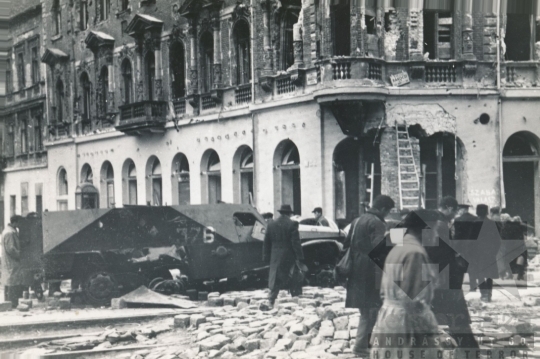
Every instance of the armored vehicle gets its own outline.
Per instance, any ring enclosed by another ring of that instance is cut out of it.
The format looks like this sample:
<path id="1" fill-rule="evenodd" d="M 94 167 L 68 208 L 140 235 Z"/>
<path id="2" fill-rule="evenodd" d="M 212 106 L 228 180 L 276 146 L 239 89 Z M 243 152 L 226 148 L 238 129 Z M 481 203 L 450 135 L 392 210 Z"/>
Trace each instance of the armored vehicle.
<path id="1" fill-rule="evenodd" d="M 29 249 L 27 265 L 29 277 L 38 277 L 41 268 L 48 283 L 71 279 L 73 287 L 83 292 L 89 302 L 96 305 L 108 304 L 111 299 L 143 285 L 162 292 L 182 292 L 191 288 L 199 289 L 225 282 L 238 284 L 255 279 L 262 286 L 267 275 L 268 264 L 262 261 L 262 251 L 266 222 L 254 208 L 248 205 L 218 204 L 212 205 L 169 206 L 160 207 L 134 206 L 112 209 L 94 209 L 58 212 L 44 212 L 41 218 L 28 218 L 21 228 L 21 239 Z M 309 272 L 307 278 L 313 284 L 332 285 L 331 270 L 339 257 L 342 247 L 343 233 L 328 228 L 300 225 L 302 243 Z M 172 273 L 179 271 L 180 275 L 173 278 Z"/>

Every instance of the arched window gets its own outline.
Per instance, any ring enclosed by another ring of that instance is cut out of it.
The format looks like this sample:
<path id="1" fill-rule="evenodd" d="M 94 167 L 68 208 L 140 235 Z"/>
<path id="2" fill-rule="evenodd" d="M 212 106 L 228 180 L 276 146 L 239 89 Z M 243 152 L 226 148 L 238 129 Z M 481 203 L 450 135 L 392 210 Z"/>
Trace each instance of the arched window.
<path id="1" fill-rule="evenodd" d="M 455 166 L 457 162 L 459 168 L 461 160 L 459 154 L 460 147 L 455 136 L 449 133 L 437 133 L 428 137 L 420 138 L 420 161 L 423 183 L 421 187 L 425 189 L 423 196 L 425 200 L 425 207 L 428 209 L 436 209 L 440 200 L 446 196 L 459 197 L 456 199 L 460 200 L 457 189 L 459 184 L 456 180 L 456 174 L 461 170 Z M 457 148 L 458 154 L 455 153 Z"/>
<path id="2" fill-rule="evenodd" d="M 189 163 L 186 156 L 180 152 L 174 157 L 172 169 L 173 169 L 172 181 L 173 199 L 173 204 L 183 205 L 187 205 L 191 203 L 190 194 L 190 170 Z"/>
<path id="3" fill-rule="evenodd" d="M 379 150 L 379 145 L 373 146 L 373 140 L 360 141 L 349 138 L 342 141 L 336 146 L 333 156 L 334 186 L 334 211 L 336 219 L 345 219 L 349 222 L 363 213 L 363 209 L 360 203 L 366 203 L 371 206 L 374 198 L 381 193 L 381 170 Z"/>
<path id="4" fill-rule="evenodd" d="M 80 79 L 82 90 L 82 119 L 84 123 L 90 121 L 91 111 L 90 113 L 91 90 L 91 85 L 88 74 L 85 72 L 83 72 Z"/>
<path id="5" fill-rule="evenodd" d="M 94 209 L 99 208 L 99 193 L 97 189 L 93 185 L 89 183 L 81 183 L 77 188 L 75 193 L 76 203 L 76 209 Z"/>
<path id="6" fill-rule="evenodd" d="M 162 189 L 162 169 L 160 161 L 154 155 L 148 160 L 146 169 L 147 177 L 147 203 L 156 206 L 160 206 L 163 204 Z"/>
<path id="7" fill-rule="evenodd" d="M 65 169 L 61 168 L 58 174 L 58 186 L 57 188 L 58 196 L 64 196 L 68 195 L 68 184 L 67 173 Z"/>
<path id="8" fill-rule="evenodd" d="M 108 104 L 109 82 L 109 75 L 107 66 L 103 66 L 100 73 L 100 88 L 101 92 L 100 105 L 101 109 L 100 110 L 100 115 L 104 117 L 107 113 L 108 109 Z"/>
<path id="9" fill-rule="evenodd" d="M 136 167 L 134 163 L 131 159 L 127 159 L 124 164 L 122 169 L 123 185 L 123 203 L 129 205 L 137 205 L 137 180 Z"/>
<path id="10" fill-rule="evenodd" d="M 154 98 L 154 91 L 155 69 L 155 57 L 153 52 L 148 52 L 146 56 L 146 79 L 148 95 L 148 98 L 151 102 Z"/>
<path id="11" fill-rule="evenodd" d="M 132 68 L 131 63 L 128 58 L 123 60 L 121 69 L 122 73 L 123 86 L 122 87 L 124 95 L 124 104 L 130 104 L 133 100 L 133 85 Z"/>
<path id="12" fill-rule="evenodd" d="M 298 149 L 294 143 L 288 139 L 280 143 L 276 149 L 274 156 L 274 166 L 277 170 L 274 177 L 274 197 L 275 207 L 278 208 L 283 204 L 290 204 L 295 214 L 301 214 L 301 188 L 300 165 L 300 158 Z"/>
<path id="13" fill-rule="evenodd" d="M 64 87 L 63 82 L 59 79 L 56 84 L 56 89 L 55 93 L 56 97 L 56 103 L 55 107 L 56 119 L 57 122 L 62 122 L 64 119 L 63 107 L 64 105 Z"/>
<path id="14" fill-rule="evenodd" d="M 236 80 L 238 85 L 250 83 L 251 78 L 251 66 L 250 33 L 250 28 L 246 20 L 241 20 L 236 23 L 234 30 L 234 35 L 236 55 Z"/>
<path id="15" fill-rule="evenodd" d="M 174 42 L 170 47 L 170 61 L 171 83 L 172 98 L 176 99 L 184 97 L 186 92 L 186 88 L 185 65 L 185 52 L 182 43 L 178 42 Z"/>
<path id="16" fill-rule="evenodd" d="M 219 156 L 215 150 L 209 148 L 203 155 L 201 163 L 201 170 L 202 176 L 201 183 L 202 201 L 203 203 L 214 204 L 221 201 L 221 164 Z"/>
<path id="17" fill-rule="evenodd" d="M 61 168 L 58 173 L 57 182 L 57 197 L 58 195 L 57 204 L 57 211 L 64 211 L 68 209 L 68 202 L 67 198 L 68 192 L 68 184 L 67 173 L 65 169 Z"/>
<path id="18" fill-rule="evenodd" d="M 93 173 L 92 169 L 89 164 L 84 164 L 81 170 L 81 183 L 88 183 L 93 184 Z"/>
<path id="19" fill-rule="evenodd" d="M 254 190 L 253 175 L 253 150 L 248 146 L 241 146 L 236 152 L 235 156 L 233 158 L 233 177 L 234 181 L 233 188 L 236 203 L 249 204 L 253 203 Z"/>
<path id="20" fill-rule="evenodd" d="M 110 0 L 99 0 L 100 2 L 100 20 L 102 21 L 108 19 L 110 11 Z"/>
<path id="21" fill-rule="evenodd" d="M 515 133 L 509 137 L 504 146 L 503 153 L 503 173 L 506 207 L 509 213 L 513 216 L 519 215 L 523 221 L 537 228 L 540 224 L 540 201 L 538 200 L 540 192 L 540 175 L 539 171 L 540 153 L 540 140 L 535 134 L 525 131 Z"/>
<path id="22" fill-rule="evenodd" d="M 106 161 L 103 165 L 101 171 L 101 179 L 100 177 L 102 199 L 101 200 L 102 205 L 104 205 L 108 208 L 114 208 L 115 204 L 114 192 L 114 172 L 113 167 L 110 162 Z"/>
<path id="23" fill-rule="evenodd" d="M 213 35 L 209 32 L 205 32 L 201 37 L 200 43 L 201 59 L 201 86 L 202 93 L 208 93 L 212 89 L 213 81 L 213 59 L 214 55 L 213 48 Z"/>

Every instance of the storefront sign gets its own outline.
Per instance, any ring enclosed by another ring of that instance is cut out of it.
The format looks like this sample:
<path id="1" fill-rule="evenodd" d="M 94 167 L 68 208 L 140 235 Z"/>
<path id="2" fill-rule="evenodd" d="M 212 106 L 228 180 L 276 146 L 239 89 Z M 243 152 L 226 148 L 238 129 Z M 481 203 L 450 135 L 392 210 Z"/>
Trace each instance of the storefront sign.
<path id="1" fill-rule="evenodd" d="M 393 86 L 397 87 L 410 83 L 410 80 L 407 72 L 403 71 L 399 72 L 400 73 L 390 75 L 390 80 Z"/>

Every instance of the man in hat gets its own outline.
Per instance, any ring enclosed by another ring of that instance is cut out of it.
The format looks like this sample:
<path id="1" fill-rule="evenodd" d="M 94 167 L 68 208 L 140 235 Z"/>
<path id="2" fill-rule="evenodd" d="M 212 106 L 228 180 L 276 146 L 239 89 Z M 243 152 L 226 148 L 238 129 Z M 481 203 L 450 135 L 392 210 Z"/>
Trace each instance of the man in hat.
<path id="1" fill-rule="evenodd" d="M 387 229 L 385 218 L 395 206 L 394 202 L 389 196 L 381 195 L 376 197 L 371 208 L 352 223 L 345 244 L 345 249 L 350 248 L 351 267 L 347 284 L 346 308 L 358 308 L 361 314 L 353 353 L 359 357 L 369 357 L 369 339 L 376 321 L 382 302 L 380 295 L 380 282 L 385 258 L 391 247 L 381 246 L 385 249 L 379 251 L 380 243 L 384 240 Z"/>
<path id="2" fill-rule="evenodd" d="M 285 203 L 278 211 L 281 216 L 268 224 L 264 240 L 263 249 L 263 260 L 270 263 L 268 284 L 270 291 L 269 300 L 272 307 L 281 289 L 287 289 L 289 282 L 289 275 L 296 261 L 304 261 L 304 256 L 298 229 L 298 222 L 292 221 L 290 217 L 293 213 L 291 206 Z"/>
<path id="3" fill-rule="evenodd" d="M 317 207 L 311 212 L 313 213 L 316 220 L 317 220 L 316 224 L 317 226 L 321 226 L 330 227 L 330 225 L 328 221 L 323 215 L 323 211 L 321 207 Z"/>

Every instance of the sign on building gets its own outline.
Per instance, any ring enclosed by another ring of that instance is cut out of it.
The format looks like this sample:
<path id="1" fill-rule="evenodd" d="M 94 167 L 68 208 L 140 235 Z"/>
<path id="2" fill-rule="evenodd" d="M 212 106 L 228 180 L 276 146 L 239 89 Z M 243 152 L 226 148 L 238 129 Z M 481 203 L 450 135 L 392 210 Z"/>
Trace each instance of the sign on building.
<path id="1" fill-rule="evenodd" d="M 398 87 L 406 84 L 410 83 L 410 80 L 407 72 L 403 71 L 400 72 L 395 74 L 390 75 L 390 79 L 392 86 Z"/>

